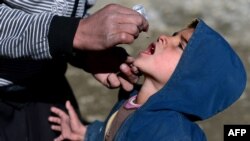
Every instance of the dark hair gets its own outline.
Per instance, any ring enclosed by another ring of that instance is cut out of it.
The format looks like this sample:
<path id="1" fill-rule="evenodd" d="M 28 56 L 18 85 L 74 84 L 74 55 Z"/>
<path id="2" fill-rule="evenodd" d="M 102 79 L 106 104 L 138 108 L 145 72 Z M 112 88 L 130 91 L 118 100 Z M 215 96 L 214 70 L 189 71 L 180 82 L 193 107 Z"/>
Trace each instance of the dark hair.
<path id="1" fill-rule="evenodd" d="M 197 19 L 193 20 L 187 27 L 188 28 L 194 28 L 194 30 L 199 22 L 199 20 Z"/>

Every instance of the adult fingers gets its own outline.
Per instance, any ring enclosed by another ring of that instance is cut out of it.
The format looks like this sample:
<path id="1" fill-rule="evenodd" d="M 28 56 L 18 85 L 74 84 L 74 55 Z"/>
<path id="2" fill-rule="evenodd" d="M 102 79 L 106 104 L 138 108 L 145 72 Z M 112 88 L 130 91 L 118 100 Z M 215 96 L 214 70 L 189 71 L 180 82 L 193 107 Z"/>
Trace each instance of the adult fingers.
<path id="1" fill-rule="evenodd" d="M 138 37 L 140 32 L 143 31 L 147 31 L 148 27 L 148 24 L 143 17 L 140 16 L 142 15 L 133 15 L 117 14 L 113 14 L 116 16 L 111 16 L 114 18 L 110 19 L 110 24 L 113 25 L 109 27 L 109 31 L 113 31 L 112 34 L 109 34 L 108 39 L 108 43 L 111 43 L 112 46 L 119 44 L 130 44 Z"/>
<path id="2" fill-rule="evenodd" d="M 135 39 L 136 38 L 132 35 L 126 32 L 118 32 L 108 37 L 108 42 L 112 43 L 111 44 L 110 46 L 114 46 L 118 44 L 129 44 L 133 43 L 133 42 Z"/>
<path id="3" fill-rule="evenodd" d="M 118 20 L 120 24 L 127 24 L 125 23 L 136 25 L 138 28 L 140 33 L 142 31 L 147 31 L 149 26 L 148 22 L 143 16 L 136 12 L 136 14 L 118 14 L 116 18 L 117 18 L 117 22 Z"/>
<path id="4" fill-rule="evenodd" d="M 134 74 L 137 76 L 141 76 L 141 74 L 138 68 L 134 66 L 131 66 L 131 70 L 133 73 Z"/>
<path id="5" fill-rule="evenodd" d="M 127 60 L 126 58 L 125 63 L 130 64 L 132 64 L 134 61 L 135 60 L 134 57 L 130 56 L 127 56 Z"/>
<path id="6" fill-rule="evenodd" d="M 140 31 L 136 25 L 134 24 L 128 23 L 126 24 L 118 24 L 117 30 L 120 32 L 118 33 L 120 33 L 124 32 L 129 34 L 133 36 L 135 38 L 137 38 L 139 35 Z"/>
<path id="7" fill-rule="evenodd" d="M 139 69 L 137 67 L 133 65 L 134 59 L 134 57 L 130 56 L 128 56 L 125 62 L 128 66 L 129 65 L 132 72 L 134 74 L 138 76 L 140 76 L 141 75 Z"/>
<path id="8" fill-rule="evenodd" d="M 120 81 L 115 73 L 110 73 L 107 78 L 107 82 L 109 86 L 109 88 L 116 88 L 120 86 Z"/>
<path id="9" fill-rule="evenodd" d="M 127 64 L 123 63 L 120 67 L 120 69 L 123 75 L 124 73 L 125 77 L 125 79 L 126 77 L 128 81 L 132 83 L 136 83 L 138 80 L 139 79 L 138 76 L 137 76 L 133 73 L 131 69 Z"/>
<path id="10" fill-rule="evenodd" d="M 119 80 L 121 84 L 121 86 L 125 91 L 129 91 L 133 90 L 133 85 L 129 82 L 123 78 L 122 77 L 118 77 Z"/>
<path id="11" fill-rule="evenodd" d="M 113 14 L 114 12 L 115 11 L 122 14 L 124 16 L 119 15 L 119 16 L 121 19 L 121 21 L 125 21 L 126 24 L 126 22 L 133 23 L 139 26 L 140 25 L 142 30 L 140 31 L 147 31 L 149 25 L 147 21 L 142 15 L 130 8 L 124 7 L 120 5 L 114 4 L 110 4 L 108 5 L 104 8 L 102 8 L 108 11 L 112 11 Z"/>
<path id="12" fill-rule="evenodd" d="M 106 5 L 103 9 L 106 9 L 112 11 L 119 11 L 120 13 L 127 14 L 136 14 L 136 11 L 132 10 L 134 9 L 129 8 L 116 4 L 110 4 Z"/>

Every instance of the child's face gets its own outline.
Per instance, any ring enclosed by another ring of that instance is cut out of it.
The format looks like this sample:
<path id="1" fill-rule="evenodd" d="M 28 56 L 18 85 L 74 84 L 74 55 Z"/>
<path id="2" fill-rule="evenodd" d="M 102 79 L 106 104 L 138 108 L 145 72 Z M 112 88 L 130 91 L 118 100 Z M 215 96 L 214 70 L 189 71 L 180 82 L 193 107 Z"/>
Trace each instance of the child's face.
<path id="1" fill-rule="evenodd" d="M 150 77 L 163 84 L 167 82 L 174 71 L 188 42 L 194 30 L 193 28 L 186 28 L 176 33 L 175 32 L 172 36 L 166 35 L 161 35 L 156 42 L 151 43 L 148 47 L 148 48 L 143 51 L 139 53 L 138 57 L 135 60 L 134 65 L 138 67 L 141 72 L 146 76 L 144 77 Z"/>

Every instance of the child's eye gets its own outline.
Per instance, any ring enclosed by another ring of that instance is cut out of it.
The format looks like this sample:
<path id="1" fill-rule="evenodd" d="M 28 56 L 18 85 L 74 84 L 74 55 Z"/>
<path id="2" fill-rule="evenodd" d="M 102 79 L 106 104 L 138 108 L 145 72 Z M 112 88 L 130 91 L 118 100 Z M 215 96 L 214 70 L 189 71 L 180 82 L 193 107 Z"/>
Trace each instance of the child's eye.
<path id="1" fill-rule="evenodd" d="M 182 43 L 180 42 L 178 45 L 178 47 L 182 50 L 184 50 Z"/>

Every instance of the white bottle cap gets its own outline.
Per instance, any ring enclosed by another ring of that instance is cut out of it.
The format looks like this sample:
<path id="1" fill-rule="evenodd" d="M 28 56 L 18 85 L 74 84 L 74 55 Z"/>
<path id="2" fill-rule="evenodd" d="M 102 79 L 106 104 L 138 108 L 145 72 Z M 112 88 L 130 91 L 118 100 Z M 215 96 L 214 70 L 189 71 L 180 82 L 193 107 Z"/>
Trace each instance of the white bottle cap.
<path id="1" fill-rule="evenodd" d="M 141 14 L 143 16 L 144 16 L 145 19 L 148 19 L 145 8 L 144 7 L 142 4 L 139 4 L 135 5 L 131 8 Z"/>

